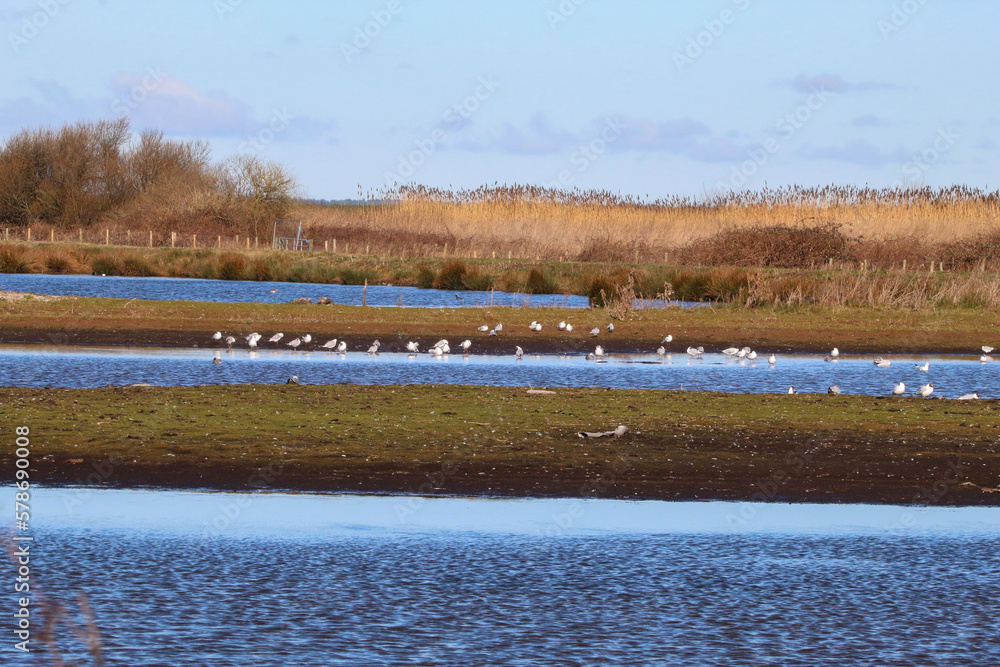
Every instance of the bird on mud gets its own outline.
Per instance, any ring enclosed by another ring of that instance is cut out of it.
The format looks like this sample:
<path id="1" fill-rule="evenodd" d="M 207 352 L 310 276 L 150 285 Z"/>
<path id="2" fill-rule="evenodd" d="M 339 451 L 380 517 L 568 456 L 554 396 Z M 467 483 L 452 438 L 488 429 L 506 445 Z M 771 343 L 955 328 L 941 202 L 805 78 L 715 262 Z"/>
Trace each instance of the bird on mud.
<path id="1" fill-rule="evenodd" d="M 838 385 L 834 384 L 828 388 L 828 394 L 833 395 L 840 395 L 841 391 Z"/>
<path id="2" fill-rule="evenodd" d="M 925 363 L 921 365 L 919 364 L 915 364 L 915 366 L 916 370 L 926 372 L 930 371 L 929 370 L 929 362 L 925 362 Z"/>
<path id="3" fill-rule="evenodd" d="M 280 341 L 283 337 L 284 333 L 275 333 L 269 340 L 270 343 L 276 343 Z"/>
<path id="4" fill-rule="evenodd" d="M 230 350 L 232 349 L 232 345 L 236 342 L 236 339 L 232 336 L 228 336 L 225 338 L 225 342 Z"/>
<path id="5" fill-rule="evenodd" d="M 616 329 L 615 328 L 613 323 L 609 323 L 606 327 L 606 328 L 608 332 L 612 332 Z"/>
<path id="6" fill-rule="evenodd" d="M 340 354 L 344 354 L 347 350 L 347 342 L 342 340 L 337 346 L 336 348 L 336 352 Z"/>
<path id="7" fill-rule="evenodd" d="M 308 344 L 312 342 L 312 337 L 310 334 L 306 334 L 302 337 L 302 341 L 304 344 Z"/>
<path id="8" fill-rule="evenodd" d="M 661 344 L 666 344 L 671 343 L 673 339 L 673 335 L 667 334 L 669 335 L 665 336 L 661 342 Z"/>
<path id="9" fill-rule="evenodd" d="M 539 333 L 542 329 L 542 324 L 539 322 L 533 322 L 530 328 L 534 331 Z"/>
<path id="10" fill-rule="evenodd" d="M 212 339 L 215 341 L 218 341 L 222 339 L 222 334 L 219 330 L 212 335 Z"/>
<path id="11" fill-rule="evenodd" d="M 594 327 L 590 332 L 592 336 L 596 337 L 600 334 L 600 330 L 598 327 Z"/>
<path id="12" fill-rule="evenodd" d="M 300 338 L 296 338 L 286 343 L 286 345 L 292 347 L 293 351 L 297 350 L 297 349 L 301 344 L 301 340 Z"/>
<path id="13" fill-rule="evenodd" d="M 488 334 L 490 337 L 497 336 L 497 332 L 494 328 L 494 330 L 490 330 L 489 334 Z"/>
<path id="14" fill-rule="evenodd" d="M 517 360 L 520 361 L 522 358 L 524 353 L 522 348 L 520 346 L 516 346 L 515 351 L 515 355 Z"/>
<path id="15" fill-rule="evenodd" d="M 897 396 L 901 395 L 906 391 L 906 387 L 904 382 L 898 382 L 894 387 L 892 393 Z"/>
<path id="16" fill-rule="evenodd" d="M 777 360 L 775 355 L 772 353 L 768 358 L 767 360 L 769 365 L 773 366 L 774 365 L 775 365 Z"/>
<path id="17" fill-rule="evenodd" d="M 463 348 L 462 349 L 463 354 L 468 354 L 468 351 L 472 344 L 471 340 L 467 339 L 461 343 L 459 347 Z"/>
<path id="18" fill-rule="evenodd" d="M 565 330 L 567 325 L 565 321 L 560 321 L 560 322 L 557 326 L 557 330 L 561 331 Z"/>
<path id="19" fill-rule="evenodd" d="M 700 346 L 696 348 L 694 347 L 687 347 L 686 353 L 692 357 L 700 357 L 704 352 L 704 348 Z"/>
<path id="20" fill-rule="evenodd" d="M 922 397 L 928 397 L 934 392 L 934 388 L 933 384 L 925 384 L 918 389 L 917 394 Z"/>
<path id="21" fill-rule="evenodd" d="M 337 345 L 338 341 L 335 337 L 334 339 L 329 340 L 323 344 L 322 349 L 327 349 L 332 351 Z"/>
<path id="22" fill-rule="evenodd" d="M 248 346 L 249 346 L 251 350 L 256 349 L 257 345 L 257 342 L 259 339 L 255 337 L 251 337 L 248 341 Z"/>
<path id="23" fill-rule="evenodd" d="M 257 341 L 258 341 L 263 337 L 259 333 L 255 332 L 249 334 L 245 339 L 251 346 L 255 346 Z"/>
<path id="24" fill-rule="evenodd" d="M 977 391 L 972 393 L 963 395 L 957 398 L 956 400 L 978 400 L 979 398 Z"/>
<path id="25" fill-rule="evenodd" d="M 416 353 L 418 352 L 419 344 L 413 341 L 409 341 L 406 345 L 407 352 Z"/>
<path id="26" fill-rule="evenodd" d="M 885 368 L 891 366 L 891 360 L 885 360 L 880 356 L 873 359 L 873 363 L 876 367 Z"/>
<path id="27" fill-rule="evenodd" d="M 502 323 L 499 323 L 492 329 L 498 333 L 502 331 L 503 327 Z"/>
<path id="28" fill-rule="evenodd" d="M 573 325 L 568 323 L 567 322 L 565 329 L 565 330 L 567 333 L 571 333 L 573 330 Z"/>
<path id="29" fill-rule="evenodd" d="M 479 326 L 477 330 L 480 332 L 484 332 L 484 333 L 490 330 L 489 326 L 484 324 L 484 325 Z"/>

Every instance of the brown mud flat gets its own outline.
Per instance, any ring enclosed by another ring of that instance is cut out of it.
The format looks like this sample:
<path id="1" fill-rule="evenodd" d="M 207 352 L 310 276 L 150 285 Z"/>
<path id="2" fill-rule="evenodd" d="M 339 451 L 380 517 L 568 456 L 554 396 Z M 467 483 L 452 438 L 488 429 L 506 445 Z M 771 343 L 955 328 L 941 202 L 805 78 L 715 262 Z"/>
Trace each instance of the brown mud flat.
<path id="1" fill-rule="evenodd" d="M 777 396 L 626 390 L 560 389 L 553 395 L 527 395 L 523 389 L 466 387 L 257 386 L 173 388 L 112 388 L 85 390 L 0 389 L 0 408 L 11 425 L 31 427 L 32 481 L 45 484 L 192 489 L 389 493 L 515 497 L 592 497 L 630 499 L 860 503 L 954 506 L 1000 506 L 1000 401 L 963 402 L 817 395 Z M 612 428 L 621 422 L 630 428 L 622 438 L 580 439 L 578 431 Z M 4 479 L 13 474 L 10 450 L 0 455 Z"/>

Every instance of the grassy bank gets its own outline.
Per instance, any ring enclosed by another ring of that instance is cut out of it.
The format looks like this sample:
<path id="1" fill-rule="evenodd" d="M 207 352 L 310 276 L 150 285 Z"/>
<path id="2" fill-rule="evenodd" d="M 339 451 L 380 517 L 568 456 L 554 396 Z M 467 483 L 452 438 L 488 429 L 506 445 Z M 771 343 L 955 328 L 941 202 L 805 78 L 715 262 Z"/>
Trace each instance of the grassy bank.
<path id="1" fill-rule="evenodd" d="M 425 348 L 443 336 L 454 341 L 471 338 L 474 352 L 511 353 L 517 344 L 529 352 L 591 350 L 596 342 L 611 351 L 653 351 L 667 334 L 674 335 L 668 350 L 681 353 L 689 345 L 704 345 L 708 351 L 747 344 L 759 350 L 825 352 L 837 345 L 843 352 L 946 352 L 976 354 L 984 343 L 999 347 L 994 333 L 1000 326 L 1000 316 L 995 312 L 966 309 L 894 309 L 795 307 L 665 309 L 632 311 L 616 322 L 613 334 L 603 329 L 611 320 L 607 311 L 599 309 L 517 308 L 378 308 L 357 306 L 143 301 L 77 297 L 45 299 L 22 295 L 1 300 L 0 339 L 6 342 L 48 342 L 76 344 L 211 346 L 211 334 L 218 330 L 237 337 L 242 347 L 244 337 L 254 330 L 268 337 L 275 332 L 285 332 L 286 339 L 309 332 L 315 339 L 312 348 L 333 337 L 367 348 L 373 338 L 380 338 L 386 351 L 401 351 L 406 340 L 419 340 Z M 502 334 L 493 338 L 477 330 L 478 325 L 504 323 Z M 573 333 L 558 332 L 555 326 L 562 319 L 575 325 Z M 544 322 L 542 333 L 527 330 L 533 320 Z M 283 298 L 323 296 L 319 293 L 292 293 Z M 596 340 L 588 331 L 600 326 L 602 333 Z"/>
<path id="2" fill-rule="evenodd" d="M 631 303 L 633 298 L 711 301 L 747 307 L 814 304 L 823 306 L 1000 308 L 1000 281 L 997 274 L 981 270 L 942 271 L 936 263 L 934 270 L 877 270 L 864 264 L 818 262 L 814 268 L 744 268 L 733 266 L 671 266 L 651 264 L 523 259 L 434 257 L 417 260 L 403 256 L 332 253 L 295 253 L 266 250 L 222 250 L 215 248 L 141 248 L 72 243 L 23 243 L 0 243 L 0 273 L 92 274 L 118 276 L 156 276 L 240 280 L 302 282 L 326 284 L 385 284 L 458 290 L 498 290 L 540 294 L 576 294 L 588 296 L 595 305 Z"/>
<path id="3" fill-rule="evenodd" d="M 961 504 L 1000 504 L 996 476 L 1000 463 L 995 400 L 963 404 L 932 400 L 807 395 L 747 396 L 686 392 L 560 389 L 553 395 L 529 395 L 522 389 L 462 387 L 258 386 L 215 386 L 187 388 L 126 388 L 83 390 L 0 389 L 0 404 L 10 425 L 29 425 L 34 481 L 112 485 L 150 484 L 182 487 L 306 489 L 666 498 L 706 498 Z M 621 423 L 630 429 L 623 438 L 580 439 L 577 432 L 611 430 Z M 9 447 L 0 456 L 0 468 L 8 478 L 14 469 Z"/>

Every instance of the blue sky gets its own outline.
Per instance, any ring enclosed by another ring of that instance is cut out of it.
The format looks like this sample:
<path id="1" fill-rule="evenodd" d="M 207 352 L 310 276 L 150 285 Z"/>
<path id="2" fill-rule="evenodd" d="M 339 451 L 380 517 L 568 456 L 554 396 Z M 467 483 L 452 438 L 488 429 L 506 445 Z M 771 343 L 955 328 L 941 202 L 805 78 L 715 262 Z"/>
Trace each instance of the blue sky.
<path id="1" fill-rule="evenodd" d="M 1000 180 L 1000 42 L 993 33 L 1000 22 L 1000 3 L 966 0 L 797 2 L 776 0 L 639 1 L 561 0 L 482 2 L 398 0 L 346 2 L 237 0 L 182 0 L 140 3 L 121 0 L 12 0 L 0 8 L 5 43 L 0 46 L 0 138 L 24 128 L 128 114 L 135 128 L 156 127 L 177 138 L 207 138 L 217 159 L 247 151 L 291 166 L 308 197 L 346 198 L 399 181 L 446 187 L 472 187 L 497 181 L 603 189 L 646 197 L 792 184 L 949 185 L 996 187 Z"/>

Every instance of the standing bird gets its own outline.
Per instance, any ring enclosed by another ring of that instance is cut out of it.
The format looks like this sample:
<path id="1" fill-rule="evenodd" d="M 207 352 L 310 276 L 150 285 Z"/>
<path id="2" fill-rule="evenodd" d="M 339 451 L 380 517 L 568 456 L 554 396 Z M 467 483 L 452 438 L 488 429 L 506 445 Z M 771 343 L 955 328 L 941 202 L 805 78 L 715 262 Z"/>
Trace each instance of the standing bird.
<path id="1" fill-rule="evenodd" d="M 573 325 L 571 324 L 567 324 L 565 330 L 567 333 L 571 333 L 573 330 Z"/>
<path id="2" fill-rule="evenodd" d="M 606 328 L 608 332 L 613 332 L 615 328 L 613 323 L 609 323 Z"/>
<path id="3" fill-rule="evenodd" d="M 536 326 L 538 323 L 538 322 L 533 320 L 529 325 L 529 330 L 530 330 L 534 331 Z"/>
<path id="4" fill-rule="evenodd" d="M 566 326 L 567 326 L 565 321 L 561 321 L 557 326 L 557 330 L 562 331 L 566 330 Z"/>
<path id="5" fill-rule="evenodd" d="M 904 382 L 899 382 L 894 386 L 892 394 L 897 396 L 901 395 L 905 392 L 906 388 Z"/>
<path id="6" fill-rule="evenodd" d="M 258 340 L 262 337 L 259 333 L 255 332 L 249 334 L 245 339 L 248 343 L 252 340 Z"/>
<path id="7" fill-rule="evenodd" d="M 830 356 L 835 358 L 839 356 L 840 353 L 838 348 L 834 347 L 830 353 Z"/>
<path id="8" fill-rule="evenodd" d="M 445 339 L 440 339 L 433 347 L 442 349 L 443 350 L 449 347 L 449 342 Z"/>
<path id="9" fill-rule="evenodd" d="M 590 332 L 592 336 L 596 337 L 600 334 L 600 330 L 598 327 L 594 327 Z"/>
<path id="10" fill-rule="evenodd" d="M 332 350 L 337 346 L 338 340 L 336 338 L 329 340 L 323 344 L 322 348 Z"/>
<path id="11" fill-rule="evenodd" d="M 406 343 L 406 347 L 407 351 L 413 353 L 418 353 L 419 343 L 411 341 Z"/>
<path id="12" fill-rule="evenodd" d="M 276 333 L 276 334 L 272 336 L 269 340 L 269 342 L 273 343 L 277 343 L 278 342 L 283 338 L 283 333 Z"/>
<path id="13" fill-rule="evenodd" d="M 236 341 L 236 339 L 232 336 L 227 336 L 225 340 L 225 344 L 226 343 L 228 348 L 232 350 L 232 346 Z"/>
<path id="14" fill-rule="evenodd" d="M 828 388 L 828 394 L 835 395 L 840 395 L 841 391 L 838 385 L 834 384 Z"/>
<path id="15" fill-rule="evenodd" d="M 772 353 L 768 358 L 767 360 L 769 365 L 773 365 L 772 366 L 776 364 L 776 356 Z"/>
<path id="16" fill-rule="evenodd" d="M 598 345 L 597 345 L 594 353 L 596 358 L 603 358 L 605 355 L 605 353 L 602 346 Z"/>
<path id="17" fill-rule="evenodd" d="M 873 360 L 873 364 L 878 367 L 883 368 L 889 367 L 891 364 L 891 360 L 886 360 L 879 356 Z"/>
<path id="18" fill-rule="evenodd" d="M 367 353 L 371 355 L 377 355 L 380 346 L 380 342 L 376 339 L 373 344 L 368 349 Z"/>
<path id="19" fill-rule="evenodd" d="M 926 384 L 921 386 L 916 393 L 922 397 L 926 397 L 930 396 L 933 392 L 934 388 L 933 384 Z"/>
<path id="20" fill-rule="evenodd" d="M 347 345 L 346 341 L 341 340 L 343 341 L 340 341 L 336 348 L 336 352 L 342 354 L 344 354 L 347 350 Z"/>
<path id="21" fill-rule="evenodd" d="M 657 355 L 661 357 L 665 355 L 666 351 L 665 347 L 661 346 L 657 349 Z"/>
<path id="22" fill-rule="evenodd" d="M 498 332 L 498 333 L 502 331 L 503 330 L 503 326 L 502 323 L 498 323 L 494 328 L 494 331 Z"/>
<path id="23" fill-rule="evenodd" d="M 981 350 L 987 355 L 991 353 L 995 348 L 990 346 L 985 346 L 985 345 L 981 347 Z"/>
<path id="24" fill-rule="evenodd" d="M 490 330 L 489 335 L 490 337 L 497 336 L 497 332 L 494 328 L 494 330 Z"/>
<path id="25" fill-rule="evenodd" d="M 666 344 L 671 343 L 673 339 L 672 335 L 668 334 L 661 342 L 661 344 Z"/>
<path id="26" fill-rule="evenodd" d="M 302 338 L 302 340 L 304 344 L 308 344 L 312 342 L 312 336 L 309 334 L 305 334 Z"/>
<path id="27" fill-rule="evenodd" d="M 521 360 L 524 353 L 523 350 L 520 346 L 516 346 L 515 351 L 515 355 L 517 360 Z"/>
<path id="28" fill-rule="evenodd" d="M 432 347 L 428 350 L 428 354 L 439 357 L 443 355 L 442 349 L 438 347 Z"/>
<path id="29" fill-rule="evenodd" d="M 489 325 L 483 325 L 479 326 L 477 330 L 480 332 L 486 332 L 490 330 L 488 326 Z"/>
<path id="30" fill-rule="evenodd" d="M 756 359 L 758 355 L 755 351 L 750 351 L 747 355 L 747 359 L 748 359 L 752 361 Z"/>
<path id="31" fill-rule="evenodd" d="M 258 338 L 254 337 L 251 337 L 248 342 L 248 345 L 252 351 L 254 349 L 258 346 L 257 345 Z"/>
<path id="32" fill-rule="evenodd" d="M 722 349 L 723 354 L 727 355 L 728 356 L 732 356 L 736 355 L 739 351 L 740 350 L 734 347 L 730 347 L 723 350 Z"/>
<path id="33" fill-rule="evenodd" d="M 459 347 L 461 347 L 463 352 L 463 354 L 468 354 L 468 351 L 472 344 L 471 340 L 467 339 L 461 343 Z"/>
<path id="34" fill-rule="evenodd" d="M 222 339 L 222 333 L 218 331 L 211 336 L 214 341 L 218 341 Z"/>
<path id="35" fill-rule="evenodd" d="M 925 362 L 923 365 L 917 364 L 915 364 L 915 366 L 916 370 L 921 371 L 928 372 L 929 370 L 929 362 Z"/>
<path id="36" fill-rule="evenodd" d="M 542 329 L 542 324 L 539 322 L 534 322 L 532 326 L 532 329 L 536 332 L 540 332 Z"/>
<path id="37" fill-rule="evenodd" d="M 297 338 L 296 338 L 285 344 L 293 348 L 293 351 L 298 349 L 297 348 L 301 345 L 301 339 Z"/>
<path id="38" fill-rule="evenodd" d="M 797 392 L 794 386 L 790 386 L 787 392 L 789 394 L 796 394 Z"/>
<path id="39" fill-rule="evenodd" d="M 697 357 L 701 356 L 704 352 L 704 347 L 700 346 L 696 348 L 694 347 L 688 347 L 686 351 L 688 355 L 693 357 Z"/>

